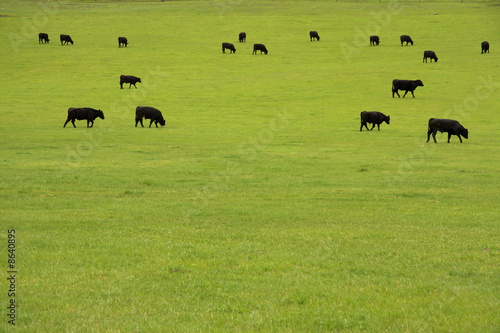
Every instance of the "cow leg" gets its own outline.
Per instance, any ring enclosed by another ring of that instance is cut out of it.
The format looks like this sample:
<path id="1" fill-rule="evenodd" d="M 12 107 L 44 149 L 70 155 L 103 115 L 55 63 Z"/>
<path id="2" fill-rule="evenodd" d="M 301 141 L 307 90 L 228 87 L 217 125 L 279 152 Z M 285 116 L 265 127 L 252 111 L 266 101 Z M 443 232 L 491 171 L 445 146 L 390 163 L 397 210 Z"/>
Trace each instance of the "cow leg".
<path id="1" fill-rule="evenodd" d="M 70 121 L 69 117 L 65 122 L 63 128 L 65 128 L 66 124 Z"/>
<path id="2" fill-rule="evenodd" d="M 153 119 L 151 119 L 149 127 L 151 127 L 152 123 L 153 123 Z"/>
<path id="3" fill-rule="evenodd" d="M 413 97 L 414 98 L 415 98 L 413 89 L 411 92 Z"/>
<path id="4" fill-rule="evenodd" d="M 448 143 L 450 143 L 450 140 L 452 135 L 449 131 L 448 133 Z"/>
<path id="5" fill-rule="evenodd" d="M 123 83 L 120 82 L 120 86 L 122 90 L 123 88 Z"/>
<path id="6" fill-rule="evenodd" d="M 435 143 L 437 143 L 436 138 L 437 129 L 433 131 L 432 135 Z"/>
<path id="7" fill-rule="evenodd" d="M 363 126 L 367 124 L 362 123 L 364 122 L 362 121 L 361 121 L 360 131 L 362 131 Z"/>
<path id="8" fill-rule="evenodd" d="M 137 117 L 135 120 L 135 127 L 137 127 L 137 123 L 138 125 L 139 120 Z"/>
<path id="9" fill-rule="evenodd" d="M 431 131 L 433 130 L 429 129 L 427 134 L 428 136 L 428 138 L 426 142 L 427 144 L 429 142 L 431 133 L 433 132 Z"/>
<path id="10" fill-rule="evenodd" d="M 406 90 L 404 96 L 403 94 L 403 99 L 405 97 L 408 92 L 408 90 Z"/>
<path id="11" fill-rule="evenodd" d="M 393 99 L 394 97 L 394 93 L 398 95 L 398 98 L 400 98 L 400 96 L 398 92 L 398 89 L 394 90 L 393 91 Z"/>
<path id="12" fill-rule="evenodd" d="M 458 137 L 461 143 L 463 143 L 461 138 L 460 134 L 457 134 Z"/>
<path id="13" fill-rule="evenodd" d="M 71 121 L 74 127 L 75 128 L 76 128 L 75 121 L 75 119 L 72 119 Z"/>
<path id="14" fill-rule="evenodd" d="M 378 130 L 379 132 L 380 130 L 380 124 L 377 124 Z"/>
<path id="15" fill-rule="evenodd" d="M 369 130 L 373 130 L 376 124 L 374 122 L 373 125 L 371 129 Z"/>

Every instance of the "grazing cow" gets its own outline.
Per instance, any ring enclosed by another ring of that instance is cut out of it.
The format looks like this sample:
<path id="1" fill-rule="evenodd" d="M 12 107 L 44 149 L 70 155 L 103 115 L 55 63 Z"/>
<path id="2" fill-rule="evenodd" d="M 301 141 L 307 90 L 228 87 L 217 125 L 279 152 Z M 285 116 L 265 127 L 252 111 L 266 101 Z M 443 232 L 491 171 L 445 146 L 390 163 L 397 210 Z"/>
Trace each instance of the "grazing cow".
<path id="1" fill-rule="evenodd" d="M 372 35 L 371 37 L 370 35 L 370 46 L 372 46 L 379 45 L 380 41 L 379 38 L 380 37 L 376 35 Z"/>
<path id="2" fill-rule="evenodd" d="M 123 44 L 124 47 L 127 47 L 128 43 L 128 41 L 126 37 L 118 37 L 119 48 L 120 46 L 121 48 Z"/>
<path id="3" fill-rule="evenodd" d="M 438 60 L 438 58 L 434 51 L 433 51 L 428 50 L 424 51 L 423 61 L 427 62 L 427 58 L 430 58 L 432 63 L 433 58 L 436 63 Z"/>
<path id="4" fill-rule="evenodd" d="M 245 32 L 241 32 L 240 34 L 239 32 L 239 42 L 246 42 L 246 34 Z"/>
<path id="5" fill-rule="evenodd" d="M 61 45 L 67 44 L 70 43 L 73 45 L 74 43 L 72 39 L 69 35 L 61 34 L 60 37 Z"/>
<path id="6" fill-rule="evenodd" d="M 151 121 L 149 127 L 151 127 L 152 123 L 155 122 L 156 127 L 158 127 L 158 123 L 162 126 L 160 127 L 165 127 L 165 121 L 163 117 L 161 112 L 157 109 L 152 107 L 140 106 L 139 105 L 136 109 L 136 116 L 135 120 L 136 120 L 135 126 L 136 128 L 139 121 L 142 127 L 144 127 L 143 122 L 143 118 L 147 119 L 151 119 Z"/>
<path id="7" fill-rule="evenodd" d="M 222 52 L 225 53 L 225 49 L 229 49 L 231 54 L 236 52 L 236 50 L 234 46 L 232 43 L 223 42 L 222 45 Z"/>
<path id="8" fill-rule="evenodd" d="M 76 128 L 75 124 L 75 120 L 87 120 L 87 129 L 91 123 L 90 128 L 93 127 L 94 121 L 97 117 L 104 119 L 104 115 L 102 111 L 91 108 L 68 108 L 68 116 L 66 121 L 63 127 L 65 127 L 70 120 L 75 128 Z"/>
<path id="9" fill-rule="evenodd" d="M 415 98 L 414 93 L 413 91 L 419 86 L 424 86 L 422 81 L 420 80 L 399 80 L 395 79 L 392 83 L 392 94 L 394 99 L 394 94 L 397 94 L 399 98 L 400 96 L 397 90 L 404 90 L 406 91 L 402 98 L 404 98 L 409 91 L 411 92 L 413 97 Z"/>
<path id="10" fill-rule="evenodd" d="M 266 47 L 264 46 L 266 45 L 260 44 L 254 44 L 253 53 L 251 54 L 256 54 L 257 51 L 260 51 L 262 55 L 262 52 L 264 52 L 267 56 L 268 52 L 268 51 Z"/>
<path id="11" fill-rule="evenodd" d="M 380 124 L 384 122 L 385 122 L 390 125 L 390 116 L 387 116 L 380 112 L 374 111 L 362 111 L 360 115 L 361 117 L 361 124 L 360 131 L 362 131 L 363 126 L 365 126 L 367 130 L 373 130 L 376 124 L 378 126 L 378 130 L 380 130 Z M 368 123 L 373 123 L 372 129 L 368 129 L 367 124 Z"/>
<path id="12" fill-rule="evenodd" d="M 430 118 L 428 125 L 428 138 L 426 142 L 429 142 L 431 133 L 436 144 L 437 143 L 436 139 L 436 135 L 437 131 L 442 132 L 448 132 L 448 144 L 450 141 L 451 135 L 457 135 L 462 143 L 461 135 L 466 139 L 468 139 L 468 130 L 463 127 L 458 121 L 449 119 L 440 119 Z"/>
<path id="13" fill-rule="evenodd" d="M 406 35 L 402 35 L 400 36 L 401 46 L 403 46 L 403 43 L 406 42 L 406 46 L 409 44 L 407 43 L 411 43 L 412 46 L 414 44 L 410 36 Z"/>
<path id="14" fill-rule="evenodd" d="M 489 43 L 487 41 L 483 41 L 481 44 L 481 48 L 482 50 L 481 54 L 488 52 L 489 54 Z"/>
<path id="15" fill-rule="evenodd" d="M 312 42 L 315 38 L 318 42 L 320 39 L 320 38 L 317 31 L 310 31 L 310 39 Z"/>
<path id="16" fill-rule="evenodd" d="M 121 75 L 120 78 L 120 86 L 122 90 L 123 88 L 123 84 L 125 83 L 129 83 L 129 90 L 131 87 L 131 85 L 135 85 L 134 86 L 137 90 L 136 83 L 142 83 L 140 78 L 134 76 L 128 75 Z"/>
<path id="17" fill-rule="evenodd" d="M 47 33 L 39 33 L 39 44 L 42 43 L 49 43 L 49 38 Z"/>

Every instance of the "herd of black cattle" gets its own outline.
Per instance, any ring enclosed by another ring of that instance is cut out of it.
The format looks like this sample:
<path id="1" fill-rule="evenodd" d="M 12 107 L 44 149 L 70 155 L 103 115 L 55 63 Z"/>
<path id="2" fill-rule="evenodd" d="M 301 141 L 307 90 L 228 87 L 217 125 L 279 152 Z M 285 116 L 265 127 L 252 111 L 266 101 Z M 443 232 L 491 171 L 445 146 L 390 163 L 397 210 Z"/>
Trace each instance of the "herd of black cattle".
<path id="1" fill-rule="evenodd" d="M 468 130 L 463 127 L 458 121 L 450 119 L 442 119 L 430 118 L 428 124 L 427 143 L 432 135 L 435 143 L 436 141 L 436 132 L 448 132 L 448 144 L 452 135 L 457 135 L 462 144 L 461 135 L 468 140 Z M 87 120 L 87 127 L 92 127 L 96 118 L 104 119 L 104 115 L 102 111 L 91 108 L 69 108 L 67 119 L 63 127 L 70 121 L 75 127 L 75 120 Z M 165 121 L 161 112 L 157 108 L 142 106 L 136 107 L 135 127 L 139 122 L 143 128 L 143 119 L 150 119 L 149 128 L 153 123 L 157 126 L 165 127 Z M 372 130 L 377 125 L 379 131 L 382 122 L 390 123 L 390 117 L 378 111 L 364 111 L 360 113 L 361 121 L 360 132 L 364 127 L 368 130 Z M 414 91 L 418 86 L 425 86 L 421 80 L 401 80 L 395 79 L 392 83 L 392 98 L 396 94 L 400 97 L 398 90 L 405 91 L 404 98 L 408 92 L 412 93 L 413 98 L 415 98 Z M 141 83 L 141 79 L 131 75 L 120 75 L 120 88 L 123 89 L 123 83 L 129 83 L 129 90 L 133 84 L 137 90 L 136 83 Z M 423 62 L 428 60 L 438 62 L 438 57 L 434 51 L 426 50 L 424 53 Z M 253 50 L 253 54 L 260 53 L 269 54 L 266 46 L 262 44 L 254 44 Z M 61 34 L 60 39 L 61 45 L 74 44 L 73 40 L 69 35 Z M 224 42 L 222 45 L 222 51 L 224 54 L 226 49 L 233 53 L 237 52 L 233 43 Z M 401 46 L 414 43 L 410 36 L 406 35 L 400 35 Z M 380 43 L 380 37 L 373 34 L 370 38 L 370 46 L 378 46 Z M 39 33 L 39 43 L 44 44 L 50 41 L 47 33 Z M 119 47 L 127 47 L 128 41 L 126 37 L 118 37 L 118 43 Z M 317 31 L 310 31 L 310 41 L 319 41 L 320 37 Z M 489 43 L 485 40 L 481 45 L 482 54 L 489 52 Z M 238 37 L 239 42 L 246 43 L 246 32 L 241 32 Z M 368 123 L 373 124 L 371 129 L 367 125 Z"/>

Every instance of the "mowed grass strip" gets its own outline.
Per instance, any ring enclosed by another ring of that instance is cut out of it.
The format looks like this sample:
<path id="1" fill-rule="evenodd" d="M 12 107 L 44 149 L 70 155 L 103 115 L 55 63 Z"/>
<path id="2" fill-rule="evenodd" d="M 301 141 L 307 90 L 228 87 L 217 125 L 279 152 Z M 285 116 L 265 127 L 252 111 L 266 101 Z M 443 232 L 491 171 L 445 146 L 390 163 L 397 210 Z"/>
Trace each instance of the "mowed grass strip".
<path id="1" fill-rule="evenodd" d="M 394 3 L 314 1 L 230 2 L 181 1 L 150 3 L 59 3 L 54 5 L 25 2 L 1 6 L 4 81 L 0 117 L 0 223 L 2 230 L 15 229 L 18 240 L 17 327 L 27 331 L 320 331 L 421 331 L 494 332 L 498 327 L 499 174 L 498 103 L 500 86 L 497 19 L 500 8 L 493 2 L 450 2 Z M 446 134 L 437 134 L 438 143 L 427 142 L 427 124 L 430 117 L 458 119 L 470 132 L 462 145 L 455 135 L 448 145 Z M 87 130 L 85 120 L 63 129 L 68 107 L 91 107 L 103 110 L 106 120 L 96 119 L 94 128 Z M 157 107 L 166 119 L 166 128 L 135 128 L 135 108 L 140 105 Z M 359 131 L 361 111 L 379 111 L 391 116 L 391 125 L 382 124 L 380 131 Z M 416 98 L 391 98 L 392 79 L 421 79 L 425 85 L 414 90 Z M 137 89 L 119 88 L 120 74 L 142 77 Z M 438 63 L 422 63 L 423 50 L 436 51 Z M 270 54 L 252 55 L 253 43 L 264 43 Z M 409 34 L 416 44 L 401 48 L 398 36 Z M 61 47 L 58 34 L 69 34 L 76 44 Z M 236 54 L 222 53 L 221 42 L 234 43 Z M 37 32 L 49 33 L 50 44 L 38 45 Z M 382 44 L 370 48 L 368 35 L 378 34 Z M 480 42 L 489 40 L 492 53 L 481 55 Z M 118 36 L 128 37 L 128 48 L 118 48 Z M 317 30 L 322 40 L 310 42 L 309 30 Z M 236 40 L 242 30 L 248 34 L 246 44 Z"/>

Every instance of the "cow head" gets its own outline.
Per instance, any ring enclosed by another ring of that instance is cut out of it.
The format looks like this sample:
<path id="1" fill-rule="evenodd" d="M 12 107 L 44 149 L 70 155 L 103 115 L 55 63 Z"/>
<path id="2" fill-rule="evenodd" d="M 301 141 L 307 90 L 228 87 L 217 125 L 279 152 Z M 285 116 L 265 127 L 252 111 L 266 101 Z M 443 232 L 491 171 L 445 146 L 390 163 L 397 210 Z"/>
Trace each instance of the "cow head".
<path id="1" fill-rule="evenodd" d="M 390 124 L 390 116 L 391 115 L 387 116 L 382 120 L 384 121 L 388 124 Z"/>
<path id="2" fill-rule="evenodd" d="M 411 45 L 413 46 L 413 44 L 414 44 L 412 40 L 410 40 Z"/>
<path id="3" fill-rule="evenodd" d="M 461 129 L 460 127 L 459 133 L 460 131 L 460 135 L 461 135 L 466 139 L 468 139 L 468 130 L 462 127 Z"/>
<path id="4" fill-rule="evenodd" d="M 140 78 L 137 78 L 137 82 L 142 83 Z"/>
<path id="5" fill-rule="evenodd" d="M 166 122 L 162 117 L 158 122 L 160 123 L 161 127 L 165 127 Z"/>
<path id="6" fill-rule="evenodd" d="M 424 86 L 423 82 L 421 80 L 417 80 L 415 81 L 416 85 L 417 86 Z"/>
<path id="7" fill-rule="evenodd" d="M 104 116 L 103 112 L 99 109 L 96 115 L 96 117 L 98 117 L 102 119 L 105 119 Z"/>

